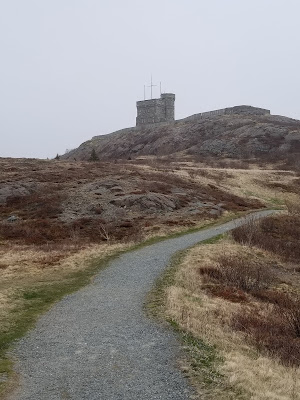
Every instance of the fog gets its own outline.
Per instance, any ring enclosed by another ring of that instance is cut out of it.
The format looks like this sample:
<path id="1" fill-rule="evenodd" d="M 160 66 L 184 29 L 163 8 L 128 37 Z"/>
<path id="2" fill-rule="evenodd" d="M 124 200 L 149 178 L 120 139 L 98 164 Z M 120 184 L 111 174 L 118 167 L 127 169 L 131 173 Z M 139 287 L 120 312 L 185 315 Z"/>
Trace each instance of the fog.
<path id="1" fill-rule="evenodd" d="M 145 1 L 138 0 L 0 0 L 0 157 L 26 157 L 51 158 L 79 145 L 93 136 L 135 125 L 136 101 L 144 98 L 144 85 L 149 85 L 152 73 L 154 82 L 153 97 L 159 97 L 159 82 L 162 82 L 162 91 L 176 93 L 176 119 L 196 113 L 242 104 L 257 106 L 270 109 L 272 113 L 300 119 L 300 42 L 300 0 L 160 0 Z M 151 91 L 147 87 L 147 98 Z"/>

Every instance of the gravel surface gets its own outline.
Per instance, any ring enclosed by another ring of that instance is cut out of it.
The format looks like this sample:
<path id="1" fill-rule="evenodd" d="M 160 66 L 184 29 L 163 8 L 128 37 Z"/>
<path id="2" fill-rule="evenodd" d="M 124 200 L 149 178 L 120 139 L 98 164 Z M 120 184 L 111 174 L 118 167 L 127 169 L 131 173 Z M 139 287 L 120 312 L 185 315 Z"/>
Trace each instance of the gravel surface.
<path id="1" fill-rule="evenodd" d="M 58 400 L 65 399 L 84 400 L 110 400 L 190 399 L 194 397 L 195 393 L 177 366 L 177 361 L 180 354 L 180 346 L 173 331 L 147 318 L 143 310 L 143 303 L 155 280 L 162 272 L 175 252 L 230 230 L 244 222 L 244 218 L 223 225 L 161 242 L 123 255 L 111 263 L 109 267 L 98 274 L 93 283 L 73 294 L 66 297 L 41 318 L 33 331 L 19 341 L 14 351 L 14 355 L 17 359 L 16 370 L 20 375 L 20 386 L 9 399 L 17 400 Z M 267 216 L 273 211 L 264 211 L 253 214 L 257 217 Z"/>

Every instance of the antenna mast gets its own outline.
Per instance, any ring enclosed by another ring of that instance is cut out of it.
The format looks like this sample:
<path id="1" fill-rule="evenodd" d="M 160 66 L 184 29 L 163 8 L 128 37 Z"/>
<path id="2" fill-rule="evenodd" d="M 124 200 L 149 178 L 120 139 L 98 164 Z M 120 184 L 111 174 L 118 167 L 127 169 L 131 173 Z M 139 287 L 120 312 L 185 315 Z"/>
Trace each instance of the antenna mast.
<path id="1" fill-rule="evenodd" d="M 152 79 L 152 73 L 151 76 L 151 82 L 150 86 L 147 86 L 151 88 L 151 100 L 153 97 L 153 89 L 152 91 L 153 87 L 156 87 L 158 85 L 154 85 Z"/>

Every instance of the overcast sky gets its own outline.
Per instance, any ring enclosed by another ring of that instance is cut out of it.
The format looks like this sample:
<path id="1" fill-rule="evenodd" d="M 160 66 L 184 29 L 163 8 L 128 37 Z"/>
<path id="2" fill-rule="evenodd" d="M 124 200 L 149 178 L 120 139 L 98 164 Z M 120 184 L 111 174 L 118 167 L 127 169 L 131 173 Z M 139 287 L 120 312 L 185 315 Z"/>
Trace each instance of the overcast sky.
<path id="1" fill-rule="evenodd" d="M 51 158 L 79 145 L 93 136 L 135 125 L 136 101 L 143 99 L 143 84 L 149 84 L 151 73 L 156 84 L 162 81 L 162 90 L 176 94 L 176 119 L 196 113 L 236 105 L 247 104 L 271 109 L 272 113 L 300 119 L 300 0 L 46 0 L 0 0 L 0 156 Z M 154 91 L 154 97 L 159 97 L 159 86 Z"/>

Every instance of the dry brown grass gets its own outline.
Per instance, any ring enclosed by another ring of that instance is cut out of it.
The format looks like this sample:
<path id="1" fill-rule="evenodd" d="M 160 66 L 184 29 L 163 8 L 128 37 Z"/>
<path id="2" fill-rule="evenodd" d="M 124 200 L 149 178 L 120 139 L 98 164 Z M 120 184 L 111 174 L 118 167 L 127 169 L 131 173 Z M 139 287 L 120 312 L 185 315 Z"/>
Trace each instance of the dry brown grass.
<path id="1" fill-rule="evenodd" d="M 200 182 L 208 184 L 216 185 L 223 190 L 227 191 L 238 196 L 245 197 L 249 199 L 258 199 L 269 207 L 276 207 L 285 205 L 286 198 L 295 194 L 295 198 L 299 200 L 299 186 L 298 177 L 296 173 L 292 171 L 273 170 L 271 166 L 267 167 L 265 166 L 261 168 L 257 165 L 253 165 L 248 169 L 213 168 L 208 167 L 204 164 L 197 165 L 190 163 L 182 168 L 178 173 L 190 175 L 195 182 Z"/>
<path id="2" fill-rule="evenodd" d="M 299 217 L 300 215 L 300 207 L 299 196 L 298 196 L 294 194 L 291 194 L 285 198 L 285 204 L 289 214 L 293 216 Z M 299 187 L 300 189 L 300 184 Z"/>
<path id="3" fill-rule="evenodd" d="M 48 310 L 50 306 L 64 295 L 78 289 L 89 282 L 92 275 L 104 264 L 103 260 L 129 247 L 131 243 L 82 245 L 55 244 L 47 245 L 19 245 L 13 244 L 0 247 L 1 268 L 0 295 L 0 398 L 3 391 L 13 385 L 14 374 L 12 370 L 11 361 L 7 359 L 6 353 L 13 341 L 20 338 L 33 325 L 40 314 Z"/>
<path id="4" fill-rule="evenodd" d="M 269 265 L 278 265 L 279 274 L 273 271 L 273 279 L 264 283 L 272 289 L 286 290 L 286 286 L 275 278 L 280 276 L 282 266 L 276 257 L 272 258 L 269 253 L 233 243 L 227 239 L 219 243 L 196 247 L 190 251 L 184 259 L 176 275 L 174 285 L 166 289 L 166 313 L 168 317 L 176 321 L 182 329 L 216 347 L 225 361 L 219 368 L 220 372 L 224 374 L 229 385 L 233 385 L 244 393 L 245 397 L 257 400 L 296 400 L 300 399 L 300 368 L 294 367 L 282 364 L 279 358 L 270 355 L 264 349 L 261 353 L 252 341 L 247 342 L 247 334 L 233 328 L 233 318 L 237 315 L 245 315 L 245 311 L 260 310 L 260 300 L 251 292 L 240 291 L 236 293 L 232 290 L 226 291 L 218 297 L 213 294 L 212 287 L 218 288 L 221 274 L 214 271 L 222 268 L 220 261 L 225 254 L 231 257 L 243 255 L 250 260 L 256 259 Z M 205 393 L 203 398 L 234 399 L 227 392 L 217 387 L 212 391 Z M 202 394 L 204 389 L 200 383 L 199 389 Z M 207 278 L 212 276 L 213 282 Z M 292 290 L 299 290 L 298 286 Z"/>
<path id="5" fill-rule="evenodd" d="M 17 304 L 20 300 L 15 295 L 18 291 L 48 283 L 66 279 L 73 273 L 83 270 L 88 267 L 90 261 L 97 258 L 101 259 L 118 251 L 129 247 L 131 243 L 125 244 L 106 244 L 83 246 L 69 246 L 65 245 L 45 246 L 28 246 L 12 245 L 8 248 L 0 249 L 1 264 L 3 267 L 0 272 L 1 273 L 0 290 L 0 307 L 1 325 L 7 323 L 11 318 L 10 311 L 15 308 Z"/>

